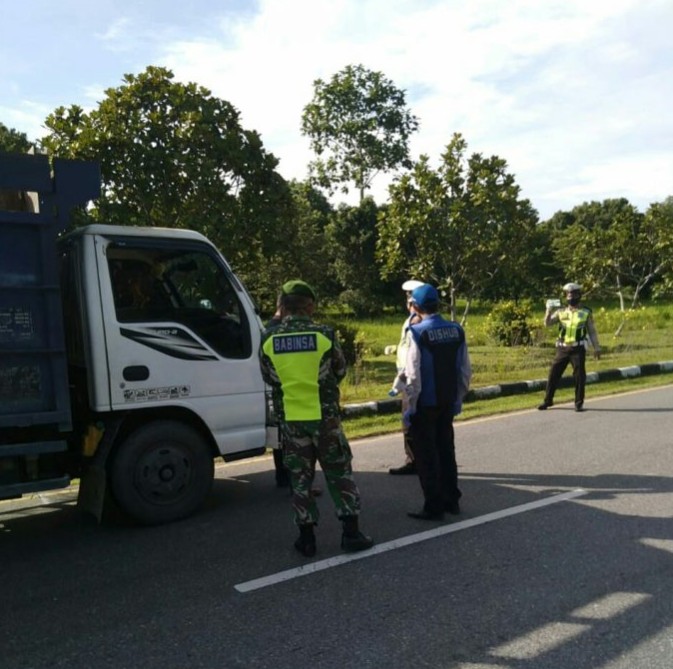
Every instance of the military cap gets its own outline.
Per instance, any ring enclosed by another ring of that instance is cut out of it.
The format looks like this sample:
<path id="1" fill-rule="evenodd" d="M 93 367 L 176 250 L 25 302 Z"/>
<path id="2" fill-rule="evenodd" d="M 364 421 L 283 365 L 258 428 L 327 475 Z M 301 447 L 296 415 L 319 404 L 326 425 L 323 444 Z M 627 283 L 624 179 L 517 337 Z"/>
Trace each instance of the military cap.
<path id="1" fill-rule="evenodd" d="M 312 287 L 307 283 L 301 280 L 295 279 L 297 280 L 290 280 L 283 284 L 281 291 L 283 295 L 295 295 L 307 297 L 315 301 L 316 299 L 316 294 Z"/>

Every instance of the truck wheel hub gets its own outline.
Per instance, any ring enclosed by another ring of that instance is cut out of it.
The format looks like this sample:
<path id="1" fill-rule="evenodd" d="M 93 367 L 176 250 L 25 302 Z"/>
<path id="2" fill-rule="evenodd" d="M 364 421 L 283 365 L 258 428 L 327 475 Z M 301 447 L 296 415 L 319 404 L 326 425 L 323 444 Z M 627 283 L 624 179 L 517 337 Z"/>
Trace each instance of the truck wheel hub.
<path id="1" fill-rule="evenodd" d="M 154 503 L 171 502 L 184 493 L 188 486 L 191 475 L 192 465 L 187 453 L 178 447 L 163 447 L 148 452 L 138 460 L 135 473 L 136 488 L 144 498 Z"/>

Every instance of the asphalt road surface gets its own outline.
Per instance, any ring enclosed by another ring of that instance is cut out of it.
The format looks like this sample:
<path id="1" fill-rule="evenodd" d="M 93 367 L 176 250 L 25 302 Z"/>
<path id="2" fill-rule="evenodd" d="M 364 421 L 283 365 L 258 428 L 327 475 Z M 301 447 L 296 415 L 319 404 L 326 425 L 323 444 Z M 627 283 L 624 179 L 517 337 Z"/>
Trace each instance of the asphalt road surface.
<path id="1" fill-rule="evenodd" d="M 417 521 L 405 515 L 423 504 L 417 477 L 392 477 L 386 471 L 402 461 L 401 438 L 396 435 L 354 442 L 356 476 L 363 496 L 362 527 L 374 536 L 378 546 L 351 559 L 339 551 L 340 530 L 328 495 L 322 495 L 317 557 L 307 561 L 291 548 L 295 535 L 287 490 L 275 488 L 271 458 L 221 466 L 206 509 L 188 520 L 161 527 L 141 528 L 121 523 L 101 527 L 79 514 L 67 493 L 0 504 L 0 668 L 5 669 L 57 668 L 82 669 L 302 668 L 619 669 L 671 669 L 673 661 L 673 386 L 599 399 L 587 398 L 586 412 L 578 414 L 569 405 L 456 424 L 463 514 L 444 523 Z"/>

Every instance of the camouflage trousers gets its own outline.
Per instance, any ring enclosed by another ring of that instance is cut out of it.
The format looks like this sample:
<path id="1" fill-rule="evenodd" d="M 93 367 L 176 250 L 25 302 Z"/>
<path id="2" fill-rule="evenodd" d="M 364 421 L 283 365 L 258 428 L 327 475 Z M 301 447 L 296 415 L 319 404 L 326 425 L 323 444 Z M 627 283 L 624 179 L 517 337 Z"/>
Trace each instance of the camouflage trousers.
<path id="1" fill-rule="evenodd" d="M 293 507 L 296 525 L 317 524 L 319 517 L 319 510 L 311 492 L 317 461 L 323 471 L 330 496 L 335 506 L 338 517 L 358 515 L 360 510 L 360 495 L 352 473 L 352 453 L 348 442 L 342 430 L 339 418 L 335 417 L 319 421 L 282 423 L 281 428 L 284 447 L 284 463 L 290 474 L 293 493 Z"/>

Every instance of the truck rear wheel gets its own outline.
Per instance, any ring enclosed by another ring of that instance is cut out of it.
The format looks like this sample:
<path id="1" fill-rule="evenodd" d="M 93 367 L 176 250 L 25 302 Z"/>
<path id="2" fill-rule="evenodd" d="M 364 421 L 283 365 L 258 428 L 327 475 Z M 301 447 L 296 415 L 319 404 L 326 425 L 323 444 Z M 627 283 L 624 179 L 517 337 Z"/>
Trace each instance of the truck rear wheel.
<path id="1" fill-rule="evenodd" d="M 176 421 L 156 421 L 142 427 L 129 435 L 118 447 L 110 469 L 111 486 L 114 497 L 124 512 L 139 522 L 149 525 L 169 522 L 188 516 L 203 504 L 211 488 L 214 475 L 213 457 L 205 440 L 194 428 Z"/>

